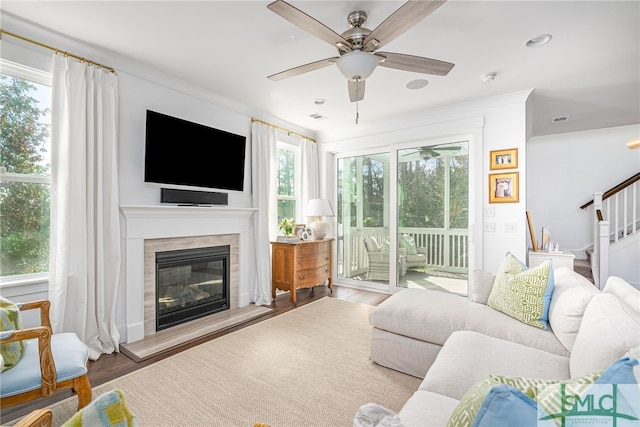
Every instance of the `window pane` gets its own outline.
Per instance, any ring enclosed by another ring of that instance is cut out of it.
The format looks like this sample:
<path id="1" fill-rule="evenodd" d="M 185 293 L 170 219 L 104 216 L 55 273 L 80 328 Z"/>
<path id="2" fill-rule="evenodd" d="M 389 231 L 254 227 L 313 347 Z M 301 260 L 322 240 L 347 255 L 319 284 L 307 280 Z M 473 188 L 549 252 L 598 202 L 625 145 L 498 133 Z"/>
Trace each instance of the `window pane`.
<path id="1" fill-rule="evenodd" d="M 296 207 L 295 200 L 278 200 L 278 224 L 285 218 L 293 218 L 295 221 L 296 215 Z"/>
<path id="2" fill-rule="evenodd" d="M 295 184 L 295 152 L 288 150 L 278 149 L 277 157 L 278 161 L 278 196 L 294 196 Z"/>
<path id="3" fill-rule="evenodd" d="M 50 200 L 48 178 L 50 167 L 50 119 L 51 89 L 47 86 L 0 74 L 0 166 L 4 169 L 0 183 L 0 263 L 2 276 L 44 272 L 48 271 L 49 247 L 49 204 Z"/>
<path id="4" fill-rule="evenodd" d="M 49 184 L 39 184 L 7 181 L 0 183 L 0 213 L 1 217 L 0 262 L 2 276 L 44 272 L 48 271 L 49 253 L 49 204 Z"/>

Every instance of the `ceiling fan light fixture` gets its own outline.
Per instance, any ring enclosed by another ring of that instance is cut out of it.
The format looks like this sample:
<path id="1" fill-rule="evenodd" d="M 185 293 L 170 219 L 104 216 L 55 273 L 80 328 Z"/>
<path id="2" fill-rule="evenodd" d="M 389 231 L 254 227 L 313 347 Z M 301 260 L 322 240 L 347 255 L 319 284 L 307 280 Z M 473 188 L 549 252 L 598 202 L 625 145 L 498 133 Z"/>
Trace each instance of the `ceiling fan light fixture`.
<path id="1" fill-rule="evenodd" d="M 372 74 L 378 63 L 378 59 L 373 54 L 364 52 L 360 50 L 354 50 L 343 55 L 337 60 L 336 64 L 341 73 L 348 79 L 353 80 L 364 80 Z"/>

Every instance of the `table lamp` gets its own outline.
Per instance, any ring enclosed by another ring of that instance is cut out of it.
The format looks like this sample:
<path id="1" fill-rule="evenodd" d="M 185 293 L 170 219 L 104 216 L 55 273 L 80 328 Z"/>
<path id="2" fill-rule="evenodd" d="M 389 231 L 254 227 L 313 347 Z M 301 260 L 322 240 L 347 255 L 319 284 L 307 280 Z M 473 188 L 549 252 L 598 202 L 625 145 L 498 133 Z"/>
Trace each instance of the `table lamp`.
<path id="1" fill-rule="evenodd" d="M 325 199 L 310 199 L 308 203 L 306 212 L 308 217 L 315 217 L 314 221 L 310 223 L 309 227 L 311 228 L 314 239 L 323 239 L 330 229 L 330 225 L 322 218 L 335 216 L 329 201 Z"/>

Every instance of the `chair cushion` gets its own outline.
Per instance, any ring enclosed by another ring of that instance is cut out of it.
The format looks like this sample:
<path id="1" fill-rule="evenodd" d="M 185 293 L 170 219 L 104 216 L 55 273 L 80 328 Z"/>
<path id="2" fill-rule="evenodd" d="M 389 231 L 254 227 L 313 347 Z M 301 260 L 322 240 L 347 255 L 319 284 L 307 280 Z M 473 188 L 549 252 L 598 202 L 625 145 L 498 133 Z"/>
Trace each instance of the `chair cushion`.
<path id="1" fill-rule="evenodd" d="M 376 239 L 372 236 L 367 236 L 364 241 L 365 247 L 368 252 L 378 252 L 380 251 L 380 247 Z"/>
<path id="2" fill-rule="evenodd" d="M 0 296 L 0 332 L 18 330 L 22 330 L 22 322 L 19 307 L 11 301 L 5 298 Z M 11 342 L 0 344 L 0 356 L 2 360 L 2 368 L 0 373 L 10 369 L 16 365 L 23 354 L 24 348 L 24 340 Z"/>
<path id="3" fill-rule="evenodd" d="M 400 238 L 400 247 L 404 247 L 407 251 L 407 255 L 414 255 L 418 254 L 414 238 L 410 235 L 402 235 Z"/>
<path id="4" fill-rule="evenodd" d="M 7 397 L 40 388 L 41 384 L 41 375 L 37 339 L 25 340 L 25 348 L 22 356 L 14 368 L 3 372 L 0 377 L 0 396 Z M 87 363 L 89 355 L 89 348 L 73 333 L 52 334 L 51 341 L 51 350 L 56 367 L 57 381 L 60 382 L 81 376 L 87 373 Z"/>

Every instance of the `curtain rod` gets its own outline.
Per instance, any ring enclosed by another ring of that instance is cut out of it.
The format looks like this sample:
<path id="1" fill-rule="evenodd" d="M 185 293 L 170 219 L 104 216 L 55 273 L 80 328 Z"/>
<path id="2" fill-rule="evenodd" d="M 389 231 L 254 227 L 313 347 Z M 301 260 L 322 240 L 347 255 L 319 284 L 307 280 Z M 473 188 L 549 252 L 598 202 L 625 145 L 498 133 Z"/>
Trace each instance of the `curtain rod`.
<path id="1" fill-rule="evenodd" d="M 106 66 L 104 65 L 76 55 L 70 53 L 27 38 L 11 32 L 9 32 L 0 28 L 0 38 L 4 34 L 38 46 L 73 58 L 78 60 L 107 70 L 115 74 L 115 70 L 111 67 Z"/>
<path id="2" fill-rule="evenodd" d="M 285 132 L 289 135 L 295 135 L 306 139 L 311 141 L 312 142 L 316 143 L 316 140 L 305 135 L 299 133 L 267 122 L 254 118 L 252 118 L 252 123 L 257 122 L 271 127 Z"/>

